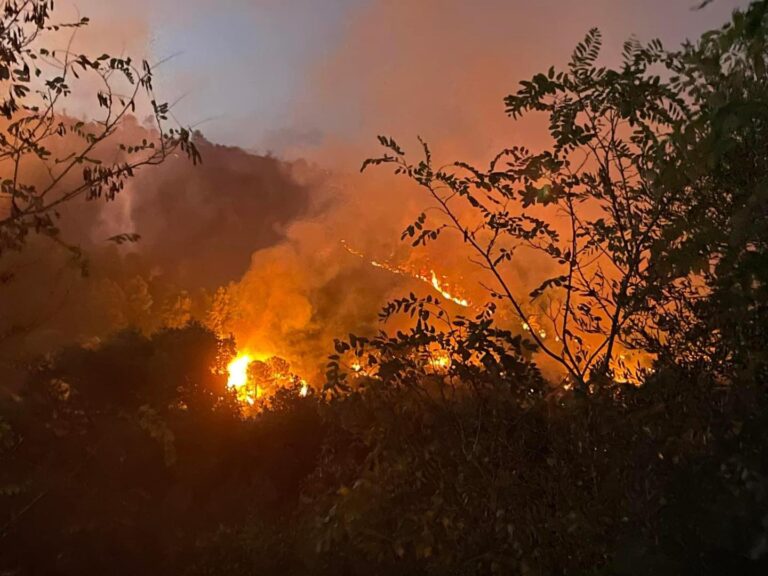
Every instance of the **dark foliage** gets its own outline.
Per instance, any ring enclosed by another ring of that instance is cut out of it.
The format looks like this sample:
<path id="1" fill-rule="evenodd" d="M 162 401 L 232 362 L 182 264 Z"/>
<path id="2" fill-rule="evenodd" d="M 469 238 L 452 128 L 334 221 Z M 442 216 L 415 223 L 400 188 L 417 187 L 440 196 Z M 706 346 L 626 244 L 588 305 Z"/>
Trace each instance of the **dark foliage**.
<path id="1" fill-rule="evenodd" d="M 323 434 L 315 400 L 296 398 L 278 403 L 257 420 L 243 418 L 236 400 L 226 388 L 226 376 L 211 370 L 227 358 L 226 347 L 202 327 L 163 331 L 148 339 L 132 332 L 120 334 L 97 350 L 70 349 L 33 375 L 26 397 L 3 407 L 4 423 L 8 426 L 3 459 L 2 569 L 44 574 L 155 573 L 165 566 L 172 572 L 186 565 L 197 540 L 222 525 L 239 524 L 254 516 L 269 523 L 287 513 L 297 501 L 300 481 L 314 468 Z"/>
<path id="2" fill-rule="evenodd" d="M 127 331 L 92 349 L 66 349 L 31 372 L 27 392 L 0 405 L 0 571 L 10 574 L 452 574 L 595 575 L 762 574 L 768 572 L 768 394 L 766 383 L 766 174 L 765 133 L 767 2 L 755 2 L 727 26 L 676 52 L 628 43 L 620 71 L 596 67 L 600 35 L 594 30 L 576 50 L 568 71 L 538 75 L 505 101 L 512 116 L 532 110 L 549 112 L 555 145 L 551 152 L 505 151 L 486 172 L 457 163 L 458 174 L 433 168 L 428 146 L 423 161 L 412 165 L 394 139 L 381 138 L 388 154 L 367 164 L 392 164 L 433 196 L 448 221 L 432 226 L 422 214 L 403 234 L 418 246 L 457 229 L 498 282 L 490 305 L 464 317 L 451 316 L 438 300 L 411 295 L 386 305 L 381 319 L 404 313 L 414 320 L 409 331 L 336 341 L 324 393 L 300 397 L 297 390 L 283 390 L 257 418 L 244 418 L 222 374 L 233 347 L 195 324 L 146 336 Z M 559 293 L 562 312 L 551 321 L 561 338 L 557 348 L 535 334 L 526 340 L 495 323 L 497 307 L 507 306 L 528 320 L 522 298 L 507 285 L 502 265 L 522 243 L 552 259 L 566 271 L 527 292 L 530 298 Z M 653 350 L 658 359 L 640 387 L 620 383 L 611 360 L 618 344 Z M 546 382 L 534 362 L 541 351 L 558 360 L 570 378 L 565 385 Z M 569 233 L 565 242 L 554 227 L 524 211 L 530 208 L 561 208 Z M 459 198 L 482 216 L 483 233 L 468 229 L 450 203 Z M 582 147 L 597 151 L 595 163 L 574 171 L 571 154 Z M 618 276 L 589 270 L 595 252 L 619 269 Z M 580 204 L 601 208 L 605 217 L 586 221 Z M 599 337 L 598 352 L 591 352 L 585 334 Z"/>
<path id="3" fill-rule="evenodd" d="M 219 375 L 209 369 L 228 354 L 226 346 L 197 326 L 145 338 L 133 333 L 120 334 L 97 350 L 70 349 L 33 375 L 28 396 L 3 408 L 3 530 L 0 542 L 4 571 L 25 574 L 170 573 L 221 574 L 307 573 L 388 574 L 504 573 L 715 574 L 756 570 L 766 561 L 768 460 L 764 438 L 768 400 L 764 387 L 745 380 L 727 387 L 673 368 L 663 369 L 642 388 L 622 387 L 587 398 L 540 390 L 536 374 L 518 375 L 514 387 L 494 385 L 445 399 L 433 393 L 432 374 L 412 375 L 408 385 L 398 384 L 396 374 L 385 380 L 367 379 L 357 390 L 323 400 L 286 391 L 258 418 L 243 419 Z M 518 392 L 525 381 L 530 392 Z"/>

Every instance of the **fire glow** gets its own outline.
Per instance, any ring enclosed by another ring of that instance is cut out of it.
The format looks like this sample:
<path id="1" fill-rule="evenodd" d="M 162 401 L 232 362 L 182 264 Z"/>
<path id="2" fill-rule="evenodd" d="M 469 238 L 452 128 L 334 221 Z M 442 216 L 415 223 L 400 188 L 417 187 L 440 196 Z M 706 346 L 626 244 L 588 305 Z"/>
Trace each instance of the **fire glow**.
<path id="1" fill-rule="evenodd" d="M 240 352 L 227 364 L 228 387 L 236 393 L 237 398 L 241 403 L 252 407 L 269 394 L 273 394 L 280 388 L 298 388 L 298 395 L 302 397 L 308 396 L 310 392 L 310 385 L 306 380 L 289 371 L 287 362 L 275 357 L 257 356 L 244 352 Z M 254 363 L 259 368 L 265 368 L 270 372 L 266 375 L 262 374 L 260 378 L 254 377 L 253 371 Z M 284 366 L 276 369 L 275 364 L 280 367 L 281 362 Z"/>
<path id="2" fill-rule="evenodd" d="M 252 363 L 253 359 L 249 354 L 241 354 L 231 361 L 227 367 L 228 379 L 228 386 L 233 389 L 237 390 L 247 385 L 248 381 L 248 366 Z"/>
<path id="3" fill-rule="evenodd" d="M 259 398 L 263 395 L 263 391 L 261 387 L 256 384 L 255 388 L 250 385 L 249 369 L 254 360 L 251 355 L 244 353 L 235 357 L 227 366 L 228 380 L 228 387 L 235 391 L 238 400 L 242 403 L 249 406 L 254 406 Z"/>
<path id="4" fill-rule="evenodd" d="M 470 301 L 455 294 L 450 286 L 445 279 L 441 280 L 437 273 L 431 269 L 428 274 L 417 272 L 412 272 L 402 267 L 383 262 L 368 259 L 364 254 L 349 247 L 343 239 L 341 243 L 347 252 L 357 257 L 369 262 L 371 266 L 382 269 L 394 274 L 407 276 L 420 281 L 431 286 L 436 291 L 446 300 L 450 301 L 462 307 L 467 308 L 471 306 Z"/>

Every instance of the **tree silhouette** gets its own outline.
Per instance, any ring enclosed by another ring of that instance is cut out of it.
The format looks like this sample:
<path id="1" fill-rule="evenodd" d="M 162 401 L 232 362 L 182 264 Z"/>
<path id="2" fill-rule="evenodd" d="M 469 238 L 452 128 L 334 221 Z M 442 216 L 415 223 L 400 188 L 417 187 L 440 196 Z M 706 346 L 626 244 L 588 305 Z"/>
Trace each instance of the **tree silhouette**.
<path id="1" fill-rule="evenodd" d="M 0 148 L 0 253 L 21 249 L 30 233 L 43 234 L 59 241 L 56 223 L 61 205 L 78 198 L 113 200 L 139 168 L 160 164 L 179 149 L 194 162 L 201 160 L 188 129 L 167 127 L 169 106 L 157 101 L 153 92 L 153 69 L 147 61 L 136 63 L 129 57 L 116 57 L 106 54 L 91 56 L 72 50 L 76 31 L 89 23 L 87 17 L 69 24 L 53 21 L 54 0 L 6 0 L 2 3 L 0 19 L 0 78 L 2 82 Z M 64 111 L 78 84 L 90 90 L 88 82 L 95 82 L 93 98 L 98 105 L 98 114 L 88 121 L 68 117 Z M 154 124 L 153 136 L 137 142 L 126 141 L 120 129 L 133 114 L 149 112 Z M 136 241 L 137 235 L 127 231 L 110 239 L 117 243 Z M 52 47 L 68 31 L 67 44 L 58 50 Z M 69 247 L 77 255 L 78 249 Z"/>
<path id="2" fill-rule="evenodd" d="M 362 168 L 388 163 L 424 190 L 433 201 L 433 208 L 420 214 L 401 236 L 417 246 L 436 241 L 443 233 L 457 233 L 464 241 L 471 260 L 484 272 L 490 297 L 514 313 L 525 328 L 545 319 L 545 330 L 531 329 L 527 335 L 541 352 L 560 365 L 573 385 L 582 391 L 601 381 L 626 381 L 634 369 L 624 364 L 622 350 L 639 348 L 663 355 L 677 335 L 688 338 L 703 312 L 700 303 L 712 295 L 714 285 L 737 267 L 735 254 L 750 253 L 753 269 L 766 249 L 756 221 L 739 234 L 722 234 L 737 222 L 764 218 L 766 205 L 756 185 L 764 165 L 758 138 L 764 115 L 765 2 L 756 2 L 745 13 L 737 13 L 732 24 L 674 52 L 666 51 L 657 39 L 644 46 L 633 40 L 624 44 L 622 65 L 615 70 L 598 65 L 602 36 L 595 28 L 578 44 L 566 69 L 537 74 L 505 99 L 507 114 L 514 118 L 530 113 L 546 113 L 553 147 L 537 153 L 520 146 L 503 150 L 483 170 L 462 162 L 437 167 L 427 144 L 422 141 L 423 158 L 413 163 L 393 138 L 379 137 L 386 154 L 365 161 Z M 548 262 L 555 271 L 537 285 L 515 286 L 509 272 L 510 263 L 524 266 L 528 257 Z M 703 349 L 711 354 L 723 342 L 713 341 Z M 722 335 L 705 322 L 702 331 Z M 764 286 L 756 279 L 751 291 Z M 733 177 L 750 175 L 737 184 Z M 728 167 L 716 163 L 728 159 Z"/>

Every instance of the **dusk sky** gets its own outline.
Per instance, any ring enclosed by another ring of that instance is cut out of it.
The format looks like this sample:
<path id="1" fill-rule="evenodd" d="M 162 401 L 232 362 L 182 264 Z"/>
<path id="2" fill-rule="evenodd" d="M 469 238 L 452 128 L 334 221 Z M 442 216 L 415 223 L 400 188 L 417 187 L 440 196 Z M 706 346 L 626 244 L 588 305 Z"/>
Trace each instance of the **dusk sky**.
<path id="1" fill-rule="evenodd" d="M 501 99 L 521 79 L 547 65 L 564 63 L 573 47 L 593 25 L 605 33 L 605 54 L 616 53 L 631 34 L 642 40 L 659 37 L 671 46 L 725 21 L 733 9 L 746 3 L 738 0 L 718 0 L 701 11 L 694 10 L 695 0 L 540 0 L 481 0 L 469 3 L 452 0 L 142 0 L 106 6 L 101 0 L 82 0 L 76 4 L 93 19 L 91 33 L 125 51 L 141 55 L 150 47 L 153 60 L 174 57 L 157 72 L 162 97 L 175 104 L 174 113 L 181 123 L 198 126 L 211 139 L 257 151 L 286 154 L 307 153 L 321 144 L 358 145 L 384 130 L 426 131 L 433 137 L 442 138 L 441 130 L 429 131 L 449 118 L 463 128 L 462 137 L 482 141 L 488 124 L 504 121 Z M 555 24 L 551 17 L 555 10 L 559 15 Z"/>

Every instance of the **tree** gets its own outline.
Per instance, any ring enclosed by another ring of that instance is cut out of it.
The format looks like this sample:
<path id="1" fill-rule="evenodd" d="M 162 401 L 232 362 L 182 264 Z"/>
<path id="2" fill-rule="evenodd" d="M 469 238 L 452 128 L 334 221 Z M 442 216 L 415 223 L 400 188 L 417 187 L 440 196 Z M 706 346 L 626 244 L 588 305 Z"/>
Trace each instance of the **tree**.
<path id="1" fill-rule="evenodd" d="M 21 250 L 30 232 L 43 234 L 59 242 L 56 221 L 63 205 L 77 198 L 114 200 L 138 169 L 161 163 L 178 149 L 196 163 L 200 158 L 188 129 L 166 128 L 170 106 L 156 100 L 153 91 L 153 69 L 147 61 L 136 64 L 130 57 L 92 56 L 72 51 L 76 30 L 89 24 L 87 17 L 73 23 L 58 23 L 53 20 L 54 0 L 3 0 L 0 18 L 0 115 L 2 122 L 0 139 L 0 255 L 9 250 Z M 98 87 L 93 97 L 98 105 L 99 114 L 88 121 L 71 118 L 63 112 L 77 85 L 88 86 L 94 80 Z M 148 111 L 154 123 L 153 137 L 136 142 L 124 141 L 120 130 L 132 115 Z M 51 47 L 66 31 L 70 32 L 67 46 L 59 50 Z M 118 243 L 137 240 L 135 233 L 124 233 L 111 238 Z"/>
<path id="2" fill-rule="evenodd" d="M 667 52 L 659 42 L 625 42 L 622 65 L 615 70 L 598 65 L 602 35 L 594 28 L 576 48 L 567 69 L 537 74 L 505 99 L 507 113 L 514 119 L 531 112 L 548 115 L 552 148 L 538 153 L 519 146 L 501 151 L 484 170 L 462 162 L 436 167 L 429 148 L 422 140 L 423 159 L 413 163 L 393 138 L 379 137 L 386 154 L 365 161 L 362 168 L 388 163 L 428 193 L 434 203 L 402 233 L 414 246 L 425 245 L 448 231 L 460 234 L 474 262 L 488 275 L 490 296 L 515 313 L 525 329 L 533 326 L 537 315 L 546 319 L 546 329 L 528 331 L 537 349 L 560 365 L 574 386 L 584 391 L 597 381 L 626 380 L 633 370 L 623 362 L 623 350 L 641 348 L 661 355 L 678 334 L 688 339 L 716 282 L 734 269 L 734 255 L 765 253 L 763 240 L 756 240 L 765 216 L 764 194 L 751 188 L 762 180 L 766 160 L 758 145 L 765 108 L 765 2 L 757 2 L 745 13 L 737 13 L 732 24 L 674 52 Z M 516 288 L 507 267 L 534 253 L 556 270 L 539 284 Z M 745 217 L 751 222 L 740 236 L 722 231 L 736 231 Z M 734 122 L 751 131 L 733 135 Z M 751 287 L 762 289 L 762 280 Z"/>
<path id="3" fill-rule="evenodd" d="M 676 275 L 687 280 L 681 284 L 672 284 L 664 288 L 666 306 L 656 306 L 644 323 L 657 329 L 655 334 L 639 324 L 633 328 L 640 337 L 640 344 L 679 364 L 729 377 L 735 372 L 747 371 L 751 377 L 759 379 L 766 366 L 768 263 L 768 193 L 766 143 L 768 112 L 768 89 L 766 71 L 768 20 L 768 3 L 760 1 L 734 14 L 732 21 L 721 29 L 706 34 L 695 44 L 689 43 L 669 57 L 676 85 L 695 111 L 695 116 L 675 138 L 687 182 L 685 193 L 687 212 L 654 249 L 654 263 L 678 270 Z"/>

